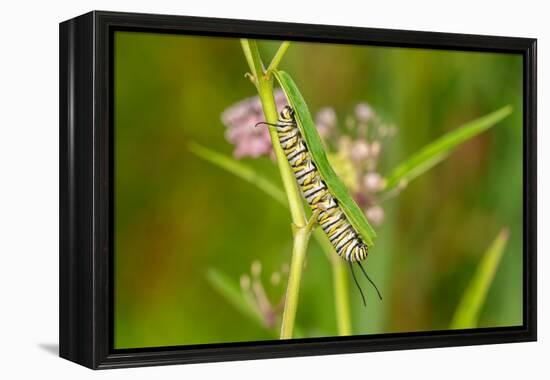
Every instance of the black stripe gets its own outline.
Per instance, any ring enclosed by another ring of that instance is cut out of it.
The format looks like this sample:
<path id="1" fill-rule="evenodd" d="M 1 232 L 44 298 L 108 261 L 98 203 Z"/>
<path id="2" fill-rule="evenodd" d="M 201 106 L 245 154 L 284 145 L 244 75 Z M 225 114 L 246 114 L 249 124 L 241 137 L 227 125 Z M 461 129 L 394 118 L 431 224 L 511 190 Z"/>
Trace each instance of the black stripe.
<path id="1" fill-rule="evenodd" d="M 288 160 L 292 167 L 295 168 L 299 166 L 304 165 L 306 160 L 307 160 L 307 157 L 301 160 L 297 158 L 295 159 Z M 291 162 L 292 161 L 294 162 Z"/>
<path id="2" fill-rule="evenodd" d="M 340 215 L 336 220 L 325 226 L 321 226 L 324 231 L 326 232 L 326 229 L 332 226 L 336 223 L 341 220 L 343 220 L 342 215 Z"/>
<path id="3" fill-rule="evenodd" d="M 296 177 L 296 178 L 298 181 L 308 174 L 309 174 L 316 171 L 316 169 L 314 166 L 312 169 L 308 171 L 301 174 L 301 175 Z"/>
<path id="4" fill-rule="evenodd" d="M 303 162 L 301 162 L 295 161 L 294 163 L 290 163 L 291 167 L 295 169 L 303 165 Z"/>
<path id="5" fill-rule="evenodd" d="M 289 161 L 296 157 L 298 155 L 302 153 L 307 152 L 307 149 L 304 148 L 304 149 L 298 151 L 294 153 L 290 156 L 287 156 L 287 160 L 289 160 Z"/>
<path id="6" fill-rule="evenodd" d="M 338 206 L 335 202 L 335 204 L 331 206 L 326 208 L 319 214 L 319 218 L 323 218 L 321 217 L 328 211 L 334 208 L 338 207 Z"/>
<path id="7" fill-rule="evenodd" d="M 307 190 L 305 193 L 304 191 L 304 195 L 307 199 L 308 198 L 322 190 L 327 189 L 323 186 L 319 186 L 316 190 L 308 194 L 307 195 Z"/>
<path id="8" fill-rule="evenodd" d="M 316 197 L 318 197 L 320 196 L 316 194 L 319 192 L 316 192 L 306 197 L 307 202 L 311 205 L 313 205 L 319 202 L 319 200 L 318 200 L 314 203 Z M 321 198 L 324 195 L 320 195 Z M 326 189 L 321 189 L 324 190 Z"/>
<path id="9" fill-rule="evenodd" d="M 297 130 L 295 133 L 283 139 L 280 139 L 280 143 L 282 144 L 297 136 L 298 135 Z"/>
<path id="10" fill-rule="evenodd" d="M 294 120 L 287 120 L 279 119 L 278 122 L 279 125 L 277 126 L 287 126 L 296 127 L 296 124 Z"/>
<path id="11" fill-rule="evenodd" d="M 329 241 L 330 240 L 332 244 L 333 243 L 335 239 L 336 239 L 344 233 L 350 229 L 351 225 L 347 224 L 349 225 L 341 231 L 335 235 L 331 237 L 329 237 Z"/>
<path id="12" fill-rule="evenodd" d="M 351 240 L 353 240 L 354 234 L 353 236 L 353 231 L 350 238 L 347 238 L 347 240 L 343 239 L 346 236 L 341 236 L 333 241 L 331 241 L 331 242 L 335 248 L 341 244 L 343 243 L 343 246 L 347 246 L 345 245 Z M 342 249 L 343 249 L 343 247 L 339 248 Z"/>
<path id="13" fill-rule="evenodd" d="M 356 237 L 352 235 L 351 237 L 344 241 L 339 243 L 338 244 L 335 248 L 337 251 L 341 251 L 349 241 L 353 240 Z M 337 248 L 337 246 L 339 247 L 341 248 Z"/>
<path id="14" fill-rule="evenodd" d="M 350 253 L 349 257 L 352 258 L 355 256 L 358 256 L 356 251 L 359 246 L 360 243 L 358 239 L 353 239 L 355 240 L 351 242 L 346 249 L 346 250 L 350 248 L 348 247 L 352 247 Z M 358 260 L 358 258 L 355 259 Z"/>

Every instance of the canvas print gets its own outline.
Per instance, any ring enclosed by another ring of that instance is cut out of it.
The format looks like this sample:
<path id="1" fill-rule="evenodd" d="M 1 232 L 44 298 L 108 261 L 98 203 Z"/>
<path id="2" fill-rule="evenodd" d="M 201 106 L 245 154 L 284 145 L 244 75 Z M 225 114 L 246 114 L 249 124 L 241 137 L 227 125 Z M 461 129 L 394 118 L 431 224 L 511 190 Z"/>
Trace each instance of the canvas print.
<path id="1" fill-rule="evenodd" d="M 516 54 L 290 41 L 261 40 L 120 31 L 114 33 L 113 113 L 114 205 L 113 336 L 115 349 L 145 348 L 294 339 L 508 327 L 523 324 L 522 199 L 522 55 Z"/>

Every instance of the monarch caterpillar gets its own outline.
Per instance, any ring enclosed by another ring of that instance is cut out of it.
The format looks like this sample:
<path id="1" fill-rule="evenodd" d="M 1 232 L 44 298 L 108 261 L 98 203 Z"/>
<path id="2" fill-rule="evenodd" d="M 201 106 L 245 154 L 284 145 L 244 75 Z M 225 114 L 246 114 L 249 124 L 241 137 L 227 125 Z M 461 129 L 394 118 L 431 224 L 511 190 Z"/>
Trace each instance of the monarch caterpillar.
<path id="1" fill-rule="evenodd" d="M 338 200 L 334 197 L 317 169 L 297 124 L 292 107 L 286 105 L 280 113 L 278 122 L 274 124 L 262 122 L 255 125 L 273 125 L 276 129 L 278 138 L 304 197 L 312 210 L 317 212 L 317 223 L 323 230 L 338 255 L 348 262 L 355 283 L 361 295 L 364 304 L 366 305 L 365 297 L 353 270 L 353 264 L 357 263 L 362 272 L 375 289 L 380 299 L 382 299 L 381 295 L 375 284 L 369 277 L 360 262 L 368 257 L 368 247 L 363 241 L 360 235 L 352 225 L 338 204 Z"/>

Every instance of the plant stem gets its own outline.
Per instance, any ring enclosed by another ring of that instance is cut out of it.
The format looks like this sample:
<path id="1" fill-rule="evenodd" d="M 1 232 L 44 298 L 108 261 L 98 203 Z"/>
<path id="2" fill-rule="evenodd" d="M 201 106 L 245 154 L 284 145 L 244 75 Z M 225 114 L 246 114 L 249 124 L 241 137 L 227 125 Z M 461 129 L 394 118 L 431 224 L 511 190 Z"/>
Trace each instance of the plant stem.
<path id="1" fill-rule="evenodd" d="M 341 268 L 344 266 L 342 262 L 335 254 L 334 249 L 324 233 L 321 229 L 315 229 L 312 236 L 316 239 L 330 264 L 332 269 L 335 309 L 338 330 L 338 335 L 350 335 L 352 330 L 349 306 L 348 268 Z M 193 142 L 188 144 L 188 149 L 199 157 L 215 165 L 256 186 L 284 206 L 288 208 L 287 198 L 286 194 L 281 188 L 270 181 L 245 164 L 231 157 L 226 156 Z"/>
<path id="2" fill-rule="evenodd" d="M 334 298 L 338 335 L 343 336 L 352 335 L 352 330 L 351 315 L 350 311 L 349 290 L 348 269 L 342 259 L 336 255 L 334 249 L 326 236 L 321 229 L 317 229 L 314 233 L 315 238 L 326 255 L 331 265 L 333 280 Z"/>
<path id="3" fill-rule="evenodd" d="M 352 335 L 351 326 L 351 321 L 349 297 L 348 269 L 344 262 L 341 258 L 334 255 L 334 257 L 331 261 L 333 273 L 334 292 L 338 331 L 340 336 Z"/>
<path id="4" fill-rule="evenodd" d="M 267 72 L 268 73 L 272 71 L 272 70 L 276 70 L 282 58 L 290 45 L 290 42 L 286 41 L 281 44 L 268 67 Z"/>
<path id="5" fill-rule="evenodd" d="M 306 223 L 306 216 L 303 206 L 299 189 L 290 166 L 278 139 L 276 129 L 270 126 L 269 131 L 283 184 L 287 197 L 291 215 L 294 234 L 293 250 L 282 322 L 281 339 L 290 339 L 292 336 L 297 308 L 301 276 L 309 239 L 313 225 Z M 245 56 L 255 81 L 265 117 L 267 122 L 274 124 L 278 121 L 277 109 L 273 93 L 273 84 L 272 79 L 265 75 L 264 67 L 255 41 L 243 40 L 241 42 Z M 286 48 L 278 55 L 277 64 L 281 59 Z"/>
<path id="6" fill-rule="evenodd" d="M 305 226 L 306 222 L 306 216 L 302 204 L 300 192 L 290 166 L 287 160 L 278 138 L 276 128 L 269 126 L 269 131 L 277 162 L 285 191 L 287 196 L 293 224 L 297 227 Z M 273 84 L 272 80 L 265 77 L 263 71 L 255 76 L 259 95 L 265 117 L 267 122 L 273 124 L 277 123 L 278 119 L 276 104 L 273 94 Z M 257 46 L 254 41 L 242 40 L 243 48 L 248 61 L 251 71 L 256 72 L 263 67 Z"/>
<path id="7" fill-rule="evenodd" d="M 284 153 L 283 149 L 280 144 L 275 128 L 270 126 L 269 131 L 278 165 L 283 184 L 287 197 L 293 223 L 297 227 L 303 227 L 306 223 L 306 217 L 301 198 L 300 192 L 293 173 Z M 273 85 L 271 81 L 260 79 L 259 84 L 259 89 L 260 97 L 267 123 L 277 123 L 277 111 L 273 94 Z"/>
<path id="8" fill-rule="evenodd" d="M 290 339 L 292 338 L 295 319 L 299 297 L 299 293 L 301 278 L 305 261 L 308 243 L 313 229 L 316 224 L 317 216 L 315 212 L 311 217 L 307 225 L 299 228 L 295 228 L 293 251 L 289 274 L 285 299 L 285 305 L 283 313 L 281 329 L 280 339 Z"/>

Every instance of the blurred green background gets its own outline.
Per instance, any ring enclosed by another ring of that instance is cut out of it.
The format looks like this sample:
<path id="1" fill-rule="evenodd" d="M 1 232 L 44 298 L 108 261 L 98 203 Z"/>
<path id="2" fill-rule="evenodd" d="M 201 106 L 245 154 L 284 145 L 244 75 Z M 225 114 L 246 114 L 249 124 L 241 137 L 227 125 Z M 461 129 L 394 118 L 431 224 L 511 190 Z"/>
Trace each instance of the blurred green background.
<path id="1" fill-rule="evenodd" d="M 190 153 L 186 147 L 191 140 L 230 156 L 234 147 L 225 140 L 220 113 L 233 103 L 256 94 L 250 82 L 242 76 L 248 70 L 238 39 L 116 32 L 115 45 L 115 348 L 145 347 L 262 340 L 274 338 L 256 324 L 252 323 L 214 290 L 205 275 L 213 267 L 236 281 L 259 259 L 268 296 L 275 301 L 283 295 L 284 283 L 274 286 L 269 283 L 270 274 L 290 260 L 291 236 L 288 211 L 256 188 Z M 350 285 L 354 334 L 420 331 L 447 329 L 456 306 L 481 257 L 502 227 L 509 227 L 510 238 L 480 318 L 480 327 L 521 325 L 522 315 L 522 60 L 520 55 L 304 43 L 293 43 L 279 67 L 294 76 L 313 114 L 323 106 L 333 106 L 341 119 L 352 111 L 358 101 L 368 101 L 384 119 L 398 126 L 398 134 L 384 152 L 380 170 L 385 173 L 427 143 L 458 126 L 510 103 L 514 113 L 494 128 L 458 148 L 449 159 L 411 183 L 398 197 L 384 204 L 386 215 L 384 224 L 376 229 L 379 237 L 366 265 L 385 298 L 379 303 L 372 288 L 365 287 L 369 303 L 364 309 L 356 289 Z M 311 243 L 302 285 L 297 321 L 306 336 L 336 336 L 331 269 L 315 241 Z M 243 160 L 279 184 L 278 170 L 269 158 Z M 261 53 L 267 60 L 274 54 L 278 42 L 260 42 Z"/>

